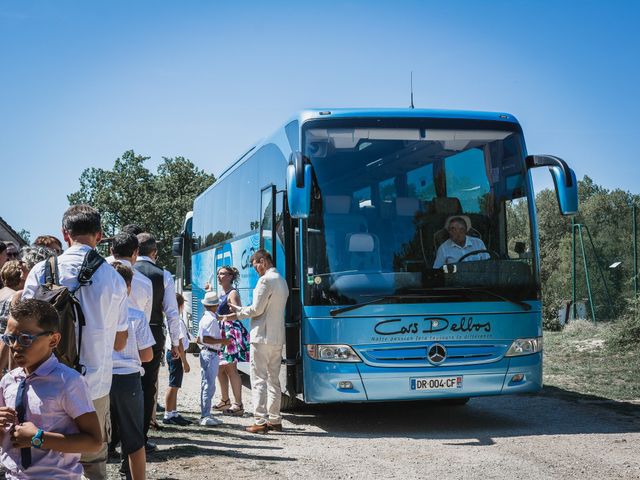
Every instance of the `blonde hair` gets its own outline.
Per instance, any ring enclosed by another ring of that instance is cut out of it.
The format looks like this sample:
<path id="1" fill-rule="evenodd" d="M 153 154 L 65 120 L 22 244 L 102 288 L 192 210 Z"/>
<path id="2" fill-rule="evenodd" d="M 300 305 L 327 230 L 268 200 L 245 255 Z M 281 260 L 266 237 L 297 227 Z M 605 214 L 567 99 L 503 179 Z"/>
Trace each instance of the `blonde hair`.
<path id="1" fill-rule="evenodd" d="M 0 277 L 4 285 L 14 290 L 16 290 L 20 284 L 22 273 L 22 262 L 16 260 L 12 260 L 5 263 L 0 271 Z"/>

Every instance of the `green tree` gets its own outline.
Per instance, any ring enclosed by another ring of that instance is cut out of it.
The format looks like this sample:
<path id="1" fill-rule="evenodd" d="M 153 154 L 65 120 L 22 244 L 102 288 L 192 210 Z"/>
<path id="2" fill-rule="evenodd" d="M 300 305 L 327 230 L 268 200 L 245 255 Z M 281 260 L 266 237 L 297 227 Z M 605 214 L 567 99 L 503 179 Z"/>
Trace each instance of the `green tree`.
<path id="1" fill-rule="evenodd" d="M 94 168 L 85 169 L 80 176 L 80 190 L 67 196 L 70 204 L 87 203 L 100 210 L 105 236 L 112 236 L 119 231 L 122 226 L 133 223 L 137 224 L 154 235 L 159 242 L 159 263 L 173 272 L 176 263 L 171 255 L 171 239 L 180 232 L 185 215 L 192 207 L 194 199 L 215 181 L 215 177 L 198 168 L 189 160 L 182 157 L 169 158 L 164 157 L 155 174 L 146 168 L 145 163 L 149 158 L 129 150 L 115 161 L 113 169 L 109 170 Z"/>
<path id="2" fill-rule="evenodd" d="M 21 229 L 21 230 L 17 232 L 19 236 L 23 239 L 25 243 L 30 244 L 30 231 L 29 231 L 25 229 Z"/>
<path id="3" fill-rule="evenodd" d="M 579 212 L 574 222 L 586 225 L 591 232 L 595 248 L 594 252 L 585 233 L 585 245 L 596 313 L 599 319 L 616 318 L 630 308 L 629 300 L 632 296 L 632 255 L 631 244 L 632 240 L 631 213 L 633 204 L 640 205 L 640 196 L 618 189 L 611 191 L 594 183 L 592 179 L 586 176 L 579 182 Z M 571 299 L 572 278 L 571 220 L 559 214 L 555 192 L 547 188 L 536 195 L 540 247 L 544 326 L 550 327 L 554 325 L 558 310 L 563 302 Z M 578 300 L 587 297 L 585 274 L 579 242 L 577 238 L 576 279 Z M 611 296 L 610 302 L 603 282 L 599 275 L 596 255 L 602 268 Z M 611 270 L 606 266 L 618 261 L 623 262 L 619 269 Z"/>

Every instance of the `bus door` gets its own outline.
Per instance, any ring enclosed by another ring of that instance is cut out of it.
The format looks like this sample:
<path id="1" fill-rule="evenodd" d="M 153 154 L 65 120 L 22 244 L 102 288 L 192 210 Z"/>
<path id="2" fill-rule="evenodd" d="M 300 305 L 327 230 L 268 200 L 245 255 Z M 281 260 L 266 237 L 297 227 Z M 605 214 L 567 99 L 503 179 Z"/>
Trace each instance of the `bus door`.
<path id="1" fill-rule="evenodd" d="M 288 252 L 292 252 L 294 246 L 291 238 L 291 230 L 289 217 L 285 218 L 286 212 L 285 207 L 286 199 L 283 191 L 277 192 L 274 184 L 261 189 L 261 196 L 260 247 L 270 252 L 273 258 L 274 264 L 287 281 L 290 289 L 290 294 L 285 313 L 285 344 L 286 386 L 285 390 L 291 400 L 285 400 L 285 407 L 293 405 L 296 394 L 301 392 L 300 340 L 300 327 L 299 314 L 295 315 L 292 310 L 292 306 L 295 302 L 293 298 L 295 295 L 293 277 L 295 263 Z"/>

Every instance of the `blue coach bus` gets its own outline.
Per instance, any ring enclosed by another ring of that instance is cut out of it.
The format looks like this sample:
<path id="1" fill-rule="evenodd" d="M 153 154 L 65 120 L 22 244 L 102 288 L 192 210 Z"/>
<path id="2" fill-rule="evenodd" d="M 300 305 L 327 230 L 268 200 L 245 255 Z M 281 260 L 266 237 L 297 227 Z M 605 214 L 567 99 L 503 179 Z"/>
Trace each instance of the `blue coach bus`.
<path id="1" fill-rule="evenodd" d="M 549 155 L 527 155 L 521 127 L 511 114 L 400 109 L 303 110 L 270 137 L 252 148 L 221 173 L 217 181 L 196 199 L 182 236 L 175 244 L 185 275 L 178 281 L 191 288 L 193 328 L 202 314 L 201 300 L 206 283 L 217 289 L 216 269 L 225 264 L 235 265 L 241 273 L 239 291 L 243 304 L 249 304 L 257 277 L 248 259 L 261 246 L 270 251 L 291 289 L 285 317 L 286 335 L 282 370 L 283 390 L 289 398 L 311 403 L 431 399 L 445 398 L 463 404 L 469 397 L 538 391 L 542 384 L 542 333 L 538 241 L 530 169 L 548 166 L 553 178 L 562 215 L 577 213 L 576 176 L 563 160 Z M 453 264 L 435 265 L 436 252 L 448 238 L 448 225 L 454 216 L 467 225 L 467 236 L 479 238 L 483 247 L 470 252 Z"/>

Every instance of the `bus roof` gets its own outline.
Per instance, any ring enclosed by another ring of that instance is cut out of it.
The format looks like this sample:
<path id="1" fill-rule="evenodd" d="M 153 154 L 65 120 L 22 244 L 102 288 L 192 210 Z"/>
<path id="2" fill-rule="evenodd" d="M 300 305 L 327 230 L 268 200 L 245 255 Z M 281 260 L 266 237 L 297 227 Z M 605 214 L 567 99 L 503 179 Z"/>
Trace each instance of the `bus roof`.
<path id="1" fill-rule="evenodd" d="M 518 124 L 517 120 L 513 115 L 503 112 L 489 112 L 454 110 L 397 108 L 311 108 L 299 111 L 288 119 L 283 125 L 297 120 L 301 124 L 309 120 L 318 119 L 341 118 L 423 118 L 446 119 L 456 119 L 496 121 Z M 238 166 L 255 151 L 271 140 L 271 134 L 253 145 L 245 152 L 228 165 L 220 174 L 217 180 L 221 180 Z M 216 186 L 217 181 L 208 188 L 203 193 Z"/>
<path id="2" fill-rule="evenodd" d="M 306 109 L 293 116 L 290 120 L 298 120 L 302 122 L 312 119 L 319 118 L 424 118 L 488 120 L 518 123 L 516 118 L 511 114 L 503 112 L 484 112 L 468 111 L 425 109 L 397 108 L 341 108 L 335 109 L 327 108 L 325 109 Z"/>

